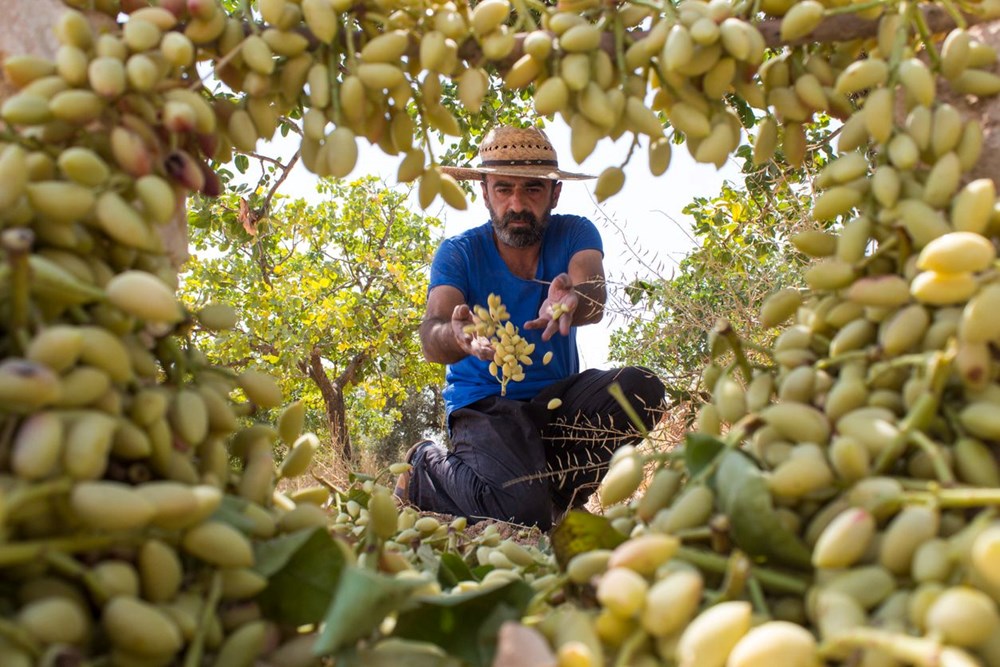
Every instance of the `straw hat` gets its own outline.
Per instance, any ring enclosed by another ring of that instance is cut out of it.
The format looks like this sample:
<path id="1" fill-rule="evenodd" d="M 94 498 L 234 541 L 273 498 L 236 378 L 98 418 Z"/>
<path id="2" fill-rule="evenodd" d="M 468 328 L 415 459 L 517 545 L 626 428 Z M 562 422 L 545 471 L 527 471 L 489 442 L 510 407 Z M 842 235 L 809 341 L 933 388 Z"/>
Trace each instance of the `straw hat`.
<path id="1" fill-rule="evenodd" d="M 442 171 L 459 180 L 479 179 L 488 174 L 543 178 L 551 180 L 579 180 L 595 178 L 590 175 L 563 171 L 558 168 L 556 154 L 547 136 L 540 129 L 500 126 L 489 131 L 479 148 L 480 167 L 441 167 Z"/>

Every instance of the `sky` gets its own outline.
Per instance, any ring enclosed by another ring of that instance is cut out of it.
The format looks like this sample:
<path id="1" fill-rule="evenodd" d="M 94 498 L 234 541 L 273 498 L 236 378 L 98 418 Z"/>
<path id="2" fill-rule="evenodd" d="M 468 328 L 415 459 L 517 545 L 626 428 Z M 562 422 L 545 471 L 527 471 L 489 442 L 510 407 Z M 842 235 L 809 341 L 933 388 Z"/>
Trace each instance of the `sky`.
<path id="1" fill-rule="evenodd" d="M 608 349 L 611 331 L 624 326 L 624 317 L 618 314 L 623 285 L 638 277 L 669 277 L 673 268 L 694 247 L 690 233 L 691 219 L 681 212 L 695 197 L 717 195 L 724 180 L 739 181 L 739 171 L 732 160 L 719 171 L 714 166 L 696 163 L 683 146 L 674 146 L 670 167 L 663 176 L 655 177 L 649 173 L 644 141 L 625 168 L 626 178 L 623 190 L 599 205 L 593 194 L 595 181 L 565 181 L 557 212 L 588 216 L 601 231 L 605 252 L 605 271 L 609 286 L 609 302 L 604 321 L 578 329 L 581 368 L 609 368 Z M 583 163 L 577 164 L 571 157 L 569 129 L 563 122 L 557 121 L 544 128 L 558 155 L 560 169 L 597 175 L 607 166 L 620 165 L 628 151 L 630 138 L 623 138 L 613 144 L 607 139 Z M 451 236 L 487 221 L 487 214 L 480 198 L 471 202 L 467 210 L 459 211 L 446 206 L 439 197 L 424 213 L 444 221 L 444 235 Z M 360 159 L 349 179 L 372 175 L 395 185 L 399 158 L 387 156 L 361 139 Z M 319 196 L 316 191 L 317 178 L 298 163 L 281 190 L 283 194 L 315 201 Z M 289 141 L 258 147 L 262 154 L 290 156 L 296 148 Z M 413 196 L 412 208 L 421 212 Z"/>

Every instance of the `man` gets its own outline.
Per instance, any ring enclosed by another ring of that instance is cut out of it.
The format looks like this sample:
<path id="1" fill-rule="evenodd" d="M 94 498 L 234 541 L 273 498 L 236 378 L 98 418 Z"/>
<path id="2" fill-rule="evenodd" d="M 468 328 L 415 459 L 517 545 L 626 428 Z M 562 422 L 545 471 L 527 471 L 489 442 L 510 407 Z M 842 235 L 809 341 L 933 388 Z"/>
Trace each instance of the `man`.
<path id="1" fill-rule="evenodd" d="M 579 371 L 575 328 L 602 320 L 605 298 L 602 242 L 597 228 L 585 217 L 551 214 L 559 200 L 562 179 L 584 179 L 593 177 L 558 170 L 555 152 L 544 133 L 534 128 L 497 127 L 486 136 L 479 151 L 480 167 L 444 169 L 458 179 L 479 179 L 490 222 L 445 241 L 434 258 L 424 320 L 419 331 L 427 360 L 447 364 L 445 398 L 452 452 L 427 440 L 417 444 L 406 454 L 413 471 L 400 477 L 396 494 L 424 510 L 464 516 L 475 520 L 489 517 L 549 529 L 555 516 L 584 503 L 595 489 L 615 448 L 641 438 L 607 388 L 617 381 L 649 429 L 654 423 L 665 393 L 662 383 L 644 368 Z M 489 340 L 472 332 L 474 305 L 486 306 L 489 294 L 497 293 L 524 337 L 536 346 L 521 381 L 507 383 L 505 394 L 489 367 L 495 352 Z M 550 364 L 541 363 L 547 352 L 553 352 Z M 550 400 L 558 398 L 562 403 L 549 409 Z"/>

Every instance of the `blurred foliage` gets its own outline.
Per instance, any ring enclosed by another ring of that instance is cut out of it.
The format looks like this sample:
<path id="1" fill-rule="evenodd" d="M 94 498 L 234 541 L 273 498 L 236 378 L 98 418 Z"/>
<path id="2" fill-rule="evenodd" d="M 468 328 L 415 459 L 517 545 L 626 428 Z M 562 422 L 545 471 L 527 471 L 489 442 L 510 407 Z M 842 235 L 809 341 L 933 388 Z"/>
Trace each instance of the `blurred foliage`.
<path id="1" fill-rule="evenodd" d="M 742 161 L 743 186 L 725 182 L 717 196 L 696 198 L 682 211 L 691 217 L 690 232 L 698 246 L 679 262 L 671 274 L 635 279 L 626 286 L 626 295 L 633 308 L 625 326 L 611 334 L 609 358 L 617 362 L 643 364 L 665 379 L 669 397 L 678 402 L 689 401 L 699 389 L 698 379 L 709 358 L 709 333 L 719 317 L 728 320 L 740 336 L 755 344 L 766 345 L 770 334 L 756 325 L 757 311 L 764 296 L 783 286 L 801 284 L 800 273 L 807 259 L 788 242 L 791 235 L 815 225 L 807 216 L 813 195 L 808 186 L 815 174 L 835 155 L 831 140 L 834 135 L 828 118 L 819 118 L 808 130 L 808 152 L 802 167 L 788 167 L 780 150 L 774 159 L 758 166 L 753 163 L 751 145 L 742 145 L 733 157 Z"/>

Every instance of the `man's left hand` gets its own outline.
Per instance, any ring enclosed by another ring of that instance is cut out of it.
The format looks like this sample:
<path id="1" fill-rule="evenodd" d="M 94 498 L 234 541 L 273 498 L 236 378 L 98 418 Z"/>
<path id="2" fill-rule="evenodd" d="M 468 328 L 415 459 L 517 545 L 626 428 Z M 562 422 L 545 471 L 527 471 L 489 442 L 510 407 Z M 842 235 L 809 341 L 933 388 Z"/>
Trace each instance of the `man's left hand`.
<path id="1" fill-rule="evenodd" d="M 570 277 L 566 272 L 556 276 L 550 284 L 548 294 L 539 311 L 539 317 L 524 324 L 525 329 L 544 329 L 541 336 L 543 341 L 548 341 L 557 331 L 563 335 L 568 335 L 572 326 L 574 314 L 579 304 L 579 296 L 575 291 Z"/>

